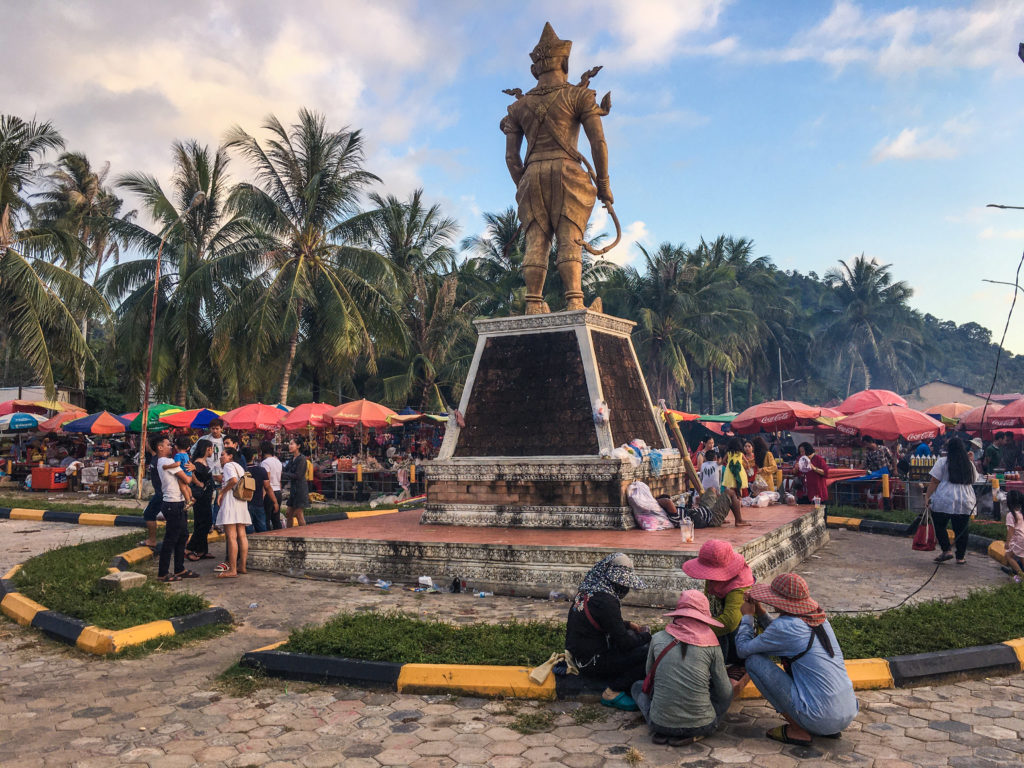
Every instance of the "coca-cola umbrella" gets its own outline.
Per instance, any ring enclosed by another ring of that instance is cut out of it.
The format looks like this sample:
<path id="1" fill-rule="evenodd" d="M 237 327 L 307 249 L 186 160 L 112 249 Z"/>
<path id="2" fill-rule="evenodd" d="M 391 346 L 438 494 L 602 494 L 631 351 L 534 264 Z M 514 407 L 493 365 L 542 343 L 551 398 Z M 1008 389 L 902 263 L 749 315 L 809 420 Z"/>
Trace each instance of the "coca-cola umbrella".
<path id="1" fill-rule="evenodd" d="M 234 409 L 224 414 L 222 419 L 229 428 L 239 430 L 269 431 L 276 430 L 283 414 L 282 410 L 274 406 L 260 403 L 255 403 Z"/>
<path id="2" fill-rule="evenodd" d="M 892 405 L 907 406 L 906 400 L 898 394 L 889 390 L 879 389 L 867 389 L 849 396 L 838 406 L 838 410 L 844 414 L 851 415 L 879 406 L 887 406 Z"/>
<path id="3" fill-rule="evenodd" d="M 869 409 L 849 416 L 836 424 L 836 429 L 843 434 L 874 438 L 885 441 L 893 441 L 901 438 L 912 441 L 927 440 L 935 438 L 946 429 L 942 423 L 925 414 L 905 406 L 885 405 Z"/>
<path id="4" fill-rule="evenodd" d="M 794 401 L 779 400 L 762 403 L 751 407 L 738 414 L 731 422 L 732 431 L 737 434 L 750 434 L 763 431 L 770 432 L 793 429 L 799 424 L 810 424 L 821 414 L 821 408 Z"/>
<path id="5" fill-rule="evenodd" d="M 986 429 L 994 429 L 1018 427 L 1024 426 L 1024 398 L 1020 398 L 997 410 L 995 403 L 989 403 L 983 426 Z"/>
<path id="6" fill-rule="evenodd" d="M 324 417 L 337 407 L 326 403 L 305 403 L 297 406 L 288 413 L 283 414 L 278 426 L 288 431 L 296 431 L 327 426 L 331 423 Z"/>

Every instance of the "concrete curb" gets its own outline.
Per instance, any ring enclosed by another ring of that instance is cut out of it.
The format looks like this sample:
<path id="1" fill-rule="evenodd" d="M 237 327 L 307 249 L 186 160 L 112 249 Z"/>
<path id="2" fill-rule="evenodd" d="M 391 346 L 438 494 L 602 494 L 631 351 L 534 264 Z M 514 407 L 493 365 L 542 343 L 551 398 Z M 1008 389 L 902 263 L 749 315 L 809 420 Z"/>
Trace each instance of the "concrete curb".
<path id="1" fill-rule="evenodd" d="M 849 530 L 902 537 L 906 536 L 906 531 L 908 524 L 867 519 L 826 516 L 826 526 L 830 528 L 844 528 Z M 968 549 L 975 552 L 990 554 L 990 547 L 995 540 L 979 536 L 975 534 L 968 534 Z M 950 540 L 955 535 L 950 531 Z"/>
<path id="2" fill-rule="evenodd" d="M 146 522 L 141 515 L 112 515 L 104 513 L 84 513 L 55 510 L 45 510 L 30 508 L 0 508 L 0 519 L 25 520 L 40 522 L 55 522 L 73 524 L 145 528 Z M 327 513 L 320 515 L 307 515 L 307 525 L 326 522 L 398 513 L 398 508 L 386 508 L 345 512 Z M 160 526 L 164 525 L 163 521 L 157 521 Z"/>

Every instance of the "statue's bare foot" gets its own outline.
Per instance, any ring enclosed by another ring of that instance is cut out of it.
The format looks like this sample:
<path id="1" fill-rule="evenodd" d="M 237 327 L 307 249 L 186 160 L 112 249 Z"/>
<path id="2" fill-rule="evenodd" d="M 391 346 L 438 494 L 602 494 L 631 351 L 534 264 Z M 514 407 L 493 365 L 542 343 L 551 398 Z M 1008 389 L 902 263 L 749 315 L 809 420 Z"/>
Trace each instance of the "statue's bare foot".
<path id="1" fill-rule="evenodd" d="M 592 311 L 599 313 L 603 313 L 603 303 L 601 298 L 597 296 L 591 304 L 589 308 Z"/>
<path id="2" fill-rule="evenodd" d="M 567 300 L 567 311 L 580 310 L 585 308 L 585 306 L 582 298 L 573 298 Z"/>
<path id="3" fill-rule="evenodd" d="M 545 301 L 528 301 L 526 305 L 526 315 L 532 315 L 549 313 L 550 311 L 549 307 Z"/>

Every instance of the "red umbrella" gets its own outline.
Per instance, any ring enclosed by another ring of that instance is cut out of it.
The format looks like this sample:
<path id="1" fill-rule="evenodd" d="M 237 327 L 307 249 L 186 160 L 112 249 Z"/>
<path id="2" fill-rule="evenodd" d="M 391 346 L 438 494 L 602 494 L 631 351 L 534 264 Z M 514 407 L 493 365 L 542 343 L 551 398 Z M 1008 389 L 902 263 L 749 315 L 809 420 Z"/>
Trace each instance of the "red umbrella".
<path id="1" fill-rule="evenodd" d="M 39 425 L 39 431 L 57 431 L 67 422 L 82 418 L 83 412 L 72 410 L 58 413 L 49 419 Z"/>
<path id="2" fill-rule="evenodd" d="M 819 416 L 821 409 L 795 401 L 780 400 L 766 402 L 750 407 L 736 416 L 731 423 L 732 431 L 738 434 L 749 434 L 765 431 L 771 432 L 791 429 L 800 423 L 809 423 Z"/>
<path id="3" fill-rule="evenodd" d="M 891 441 L 901 438 L 909 440 L 925 440 L 935 438 L 945 430 L 944 425 L 928 415 L 904 406 L 887 405 L 875 407 L 847 417 L 836 425 L 837 430 L 845 434 L 852 435 L 867 436 L 886 441 Z"/>
<path id="4" fill-rule="evenodd" d="M 34 401 L 24 400 L 10 400 L 0 403 L 0 416 L 10 414 L 16 412 L 22 412 L 40 414 L 45 414 L 46 409 L 36 405 Z"/>
<path id="5" fill-rule="evenodd" d="M 845 399 L 838 407 L 839 412 L 849 415 L 861 412 L 877 406 L 886 406 L 890 405 L 907 406 L 906 400 L 896 393 L 889 390 L 877 389 L 868 389 L 854 394 Z"/>
<path id="6" fill-rule="evenodd" d="M 278 424 L 284 412 L 274 406 L 257 403 L 239 407 L 224 414 L 222 419 L 227 426 L 233 429 L 244 430 L 270 431 L 277 429 Z"/>
<path id="7" fill-rule="evenodd" d="M 999 410 L 997 404 L 989 403 L 984 425 L 985 429 L 992 428 L 998 429 L 1000 428 L 1024 426 L 1024 398 L 1013 401 Z M 980 406 L 977 410 L 981 410 L 985 406 Z"/>
<path id="8" fill-rule="evenodd" d="M 327 418 L 335 424 L 349 426 L 362 425 L 368 427 L 388 427 L 388 416 L 397 416 L 396 412 L 382 405 L 364 399 L 343 404 L 328 413 Z"/>
<path id="9" fill-rule="evenodd" d="M 982 430 L 982 416 L 985 415 L 985 419 L 989 427 L 991 424 L 991 417 L 1002 410 L 1004 406 L 994 402 L 990 402 L 986 409 L 985 405 L 977 406 L 960 415 L 958 421 L 958 428 L 971 432 L 978 432 Z"/>
<path id="10" fill-rule="evenodd" d="M 329 422 L 324 418 L 328 413 L 335 410 L 335 406 L 325 403 L 306 403 L 297 406 L 291 411 L 283 415 L 278 425 L 288 431 L 296 431 L 327 426 Z"/>

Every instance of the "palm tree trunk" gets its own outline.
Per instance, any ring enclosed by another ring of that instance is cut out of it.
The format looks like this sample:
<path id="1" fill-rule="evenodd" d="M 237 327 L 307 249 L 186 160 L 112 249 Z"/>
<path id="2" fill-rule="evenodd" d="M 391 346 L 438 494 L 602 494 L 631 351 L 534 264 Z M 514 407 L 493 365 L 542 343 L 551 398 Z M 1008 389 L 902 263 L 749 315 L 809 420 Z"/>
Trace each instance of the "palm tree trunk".
<path id="1" fill-rule="evenodd" d="M 747 389 L 747 394 L 746 407 L 752 407 L 753 403 L 754 370 L 752 366 L 748 372 Z"/>
<path id="2" fill-rule="evenodd" d="M 296 309 L 296 325 L 290 339 L 289 344 L 288 353 L 279 392 L 279 402 L 286 405 L 289 388 L 290 378 L 296 355 L 299 336 L 299 324 L 301 316 L 301 301 L 298 301 Z"/>
<path id="3" fill-rule="evenodd" d="M 700 373 L 700 386 L 699 409 L 700 413 L 709 414 L 711 409 L 705 410 L 705 377 L 703 372 Z"/>
<path id="4" fill-rule="evenodd" d="M 311 375 L 311 393 L 313 402 L 321 402 L 321 386 L 319 370 L 319 366 L 314 366 Z"/>
<path id="5" fill-rule="evenodd" d="M 849 397 L 851 393 L 853 377 L 855 365 L 855 359 L 852 358 L 851 360 L 846 391 L 846 397 Z"/>
<path id="6" fill-rule="evenodd" d="M 81 392 L 84 399 L 85 391 L 86 361 L 84 356 L 77 366 L 76 375 L 77 380 L 76 385 Z M 84 340 L 88 346 L 88 329 L 89 325 L 87 315 L 83 315 L 80 323 L 81 333 Z"/>
<path id="7" fill-rule="evenodd" d="M 710 409 L 710 413 L 715 413 L 715 399 L 714 376 L 714 371 L 713 367 L 709 367 L 707 372 L 708 382 L 708 396 Z"/>

